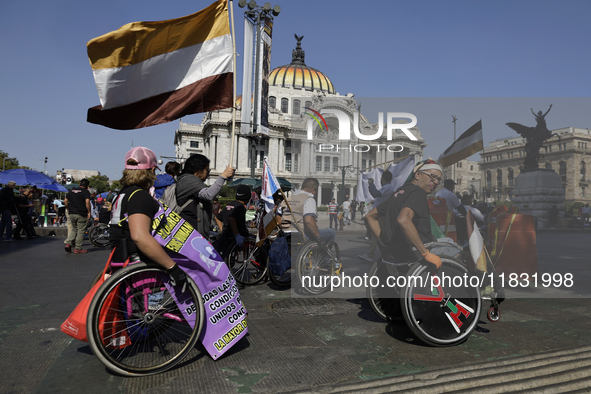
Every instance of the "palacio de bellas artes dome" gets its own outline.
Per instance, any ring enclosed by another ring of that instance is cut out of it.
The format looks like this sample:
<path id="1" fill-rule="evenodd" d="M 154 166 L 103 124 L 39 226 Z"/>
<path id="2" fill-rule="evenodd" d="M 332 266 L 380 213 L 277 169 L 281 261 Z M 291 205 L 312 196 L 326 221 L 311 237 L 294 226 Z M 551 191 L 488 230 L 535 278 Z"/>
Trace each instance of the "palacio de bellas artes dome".
<path id="1" fill-rule="evenodd" d="M 360 106 L 352 93 L 340 95 L 327 74 L 307 65 L 300 38 L 292 52 L 291 63 L 272 69 L 269 76 L 269 98 L 268 111 L 269 135 L 263 135 L 255 139 L 256 162 L 255 177 L 261 178 L 264 157 L 268 157 L 268 162 L 276 176 L 288 179 L 296 190 L 306 177 L 316 177 L 320 183 L 317 200 L 320 205 L 326 205 L 334 196 L 340 204 L 343 167 L 348 166 L 345 170 L 345 193 L 355 197 L 360 171 L 399 158 L 414 154 L 416 160 L 421 160 L 426 144 L 417 127 L 408 129 L 418 140 L 412 141 L 399 128 L 393 132 L 392 140 L 387 141 L 385 131 L 380 138 L 372 141 L 359 140 L 353 133 L 354 120 L 358 119 L 359 131 L 363 134 L 375 135 L 379 128 L 379 123 L 371 123 L 359 112 Z M 230 161 L 232 108 L 204 113 L 201 124 L 189 124 L 181 121 L 174 140 L 176 157 L 181 160 L 197 153 L 207 156 L 211 161 L 211 180 L 223 171 Z M 235 153 L 237 166 L 235 179 L 251 176 L 251 141 L 246 134 L 240 134 L 241 124 L 242 96 L 237 96 Z M 350 123 L 351 137 L 350 141 L 339 141 L 339 120 L 332 114 L 323 114 L 326 124 L 313 122 L 313 139 L 308 139 L 308 122 L 311 118 L 306 107 L 318 112 L 329 109 L 340 110 L 346 114 Z M 275 48 L 274 54 L 279 60 L 284 58 L 284 51 Z M 409 120 L 395 120 L 394 123 L 407 123 Z M 389 150 L 383 146 L 396 146 Z M 381 144 L 381 149 L 375 146 L 370 146 Z"/>

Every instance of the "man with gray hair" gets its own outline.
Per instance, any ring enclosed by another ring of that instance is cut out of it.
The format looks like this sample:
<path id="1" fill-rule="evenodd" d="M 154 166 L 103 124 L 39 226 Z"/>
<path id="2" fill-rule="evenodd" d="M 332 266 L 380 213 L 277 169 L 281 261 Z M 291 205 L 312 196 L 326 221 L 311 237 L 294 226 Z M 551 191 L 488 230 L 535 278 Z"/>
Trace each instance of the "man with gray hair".
<path id="1" fill-rule="evenodd" d="M 13 241 L 12 226 L 12 210 L 16 209 L 14 191 L 16 184 L 14 181 L 9 181 L 6 185 L 0 192 L 0 212 L 1 216 L 0 223 L 0 239 L 6 241 Z M 6 236 L 4 239 L 4 232 L 6 228 Z"/>

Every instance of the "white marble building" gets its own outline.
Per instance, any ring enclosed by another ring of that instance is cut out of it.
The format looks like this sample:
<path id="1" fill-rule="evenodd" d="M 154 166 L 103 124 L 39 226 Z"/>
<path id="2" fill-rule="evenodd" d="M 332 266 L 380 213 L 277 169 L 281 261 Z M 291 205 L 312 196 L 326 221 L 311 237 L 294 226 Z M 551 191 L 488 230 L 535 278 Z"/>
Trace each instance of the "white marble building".
<path id="1" fill-rule="evenodd" d="M 417 127 L 409 129 L 418 141 L 411 141 L 401 130 L 395 130 L 391 141 L 386 140 L 385 123 L 382 137 L 374 141 L 365 141 L 357 139 L 352 131 L 352 140 L 344 141 L 338 139 L 339 122 L 336 116 L 329 114 L 324 115 L 328 129 L 313 122 L 313 139 L 308 139 L 308 121 L 312 119 L 305 107 L 312 108 L 316 111 L 335 109 L 345 113 L 353 130 L 354 115 L 360 106 L 351 93 L 344 95 L 339 94 L 328 77 L 323 73 L 306 65 L 304 61 L 305 54 L 299 43 L 292 53 L 292 63 L 271 70 L 269 82 L 269 136 L 256 139 L 255 177 L 261 177 L 263 157 L 267 157 L 276 176 L 288 179 L 297 189 L 305 178 L 312 177 L 319 179 L 321 185 L 317 201 L 324 205 L 333 197 L 340 199 L 340 191 L 344 166 L 351 166 L 345 169 L 345 193 L 354 197 L 360 170 L 408 155 L 416 155 L 419 160 L 426 145 Z M 211 161 L 212 177 L 220 173 L 230 161 L 232 110 L 227 109 L 205 113 L 201 124 L 188 124 L 181 121 L 175 136 L 176 157 L 182 159 L 196 153 L 205 154 Z M 236 178 L 251 177 L 250 138 L 240 134 L 242 97 L 238 97 L 237 102 L 235 149 Z M 359 114 L 358 126 L 361 134 L 376 134 L 379 124 L 371 124 L 364 115 Z M 398 120 L 393 123 L 404 123 L 408 121 Z"/>

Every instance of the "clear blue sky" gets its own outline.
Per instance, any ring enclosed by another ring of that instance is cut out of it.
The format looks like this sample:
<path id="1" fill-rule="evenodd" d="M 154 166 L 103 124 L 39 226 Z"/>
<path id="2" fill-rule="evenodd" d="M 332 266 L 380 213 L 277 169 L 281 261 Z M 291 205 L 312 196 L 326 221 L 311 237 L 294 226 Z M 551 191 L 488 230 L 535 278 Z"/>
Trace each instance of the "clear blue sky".
<path id="1" fill-rule="evenodd" d="M 589 99 L 564 100 L 557 97 L 587 97 L 591 87 L 590 72 L 591 3 L 585 0 L 457 1 L 382 1 L 364 2 L 316 0 L 277 0 L 283 11 L 274 21 L 272 67 L 288 64 L 295 44 L 294 33 L 302 35 L 307 64 L 328 74 L 340 94 L 355 93 L 357 97 L 544 97 L 548 99 L 494 101 L 516 111 L 505 116 L 486 113 L 488 104 L 475 108 L 469 106 L 470 100 L 446 100 L 446 106 L 435 105 L 428 118 L 418 125 L 429 145 L 424 153 L 436 158 L 451 142 L 453 134 L 451 114 L 458 116 L 458 135 L 479 119 L 483 118 L 485 143 L 513 133 L 503 123 L 511 121 L 534 125 L 529 107 L 545 111 L 551 102 L 555 105 L 547 119 L 549 128 L 569 126 L 591 128 Z M 119 178 L 125 153 L 132 144 L 150 147 L 159 155 L 174 156 L 173 137 L 179 121 L 135 131 L 117 131 L 86 122 L 86 110 L 99 102 L 86 52 L 86 42 L 130 22 L 177 18 L 197 11 L 209 5 L 211 1 L 104 0 L 100 2 L 63 0 L 46 1 L 0 1 L 0 46 L 3 55 L 0 64 L 0 149 L 19 159 L 21 164 L 43 171 L 43 158 L 48 156 L 47 170 L 51 176 L 60 168 L 97 170 L 113 179 Z M 234 2 L 238 52 L 242 53 L 243 11 Z M 498 126 L 486 128 L 486 117 L 495 117 Z M 185 122 L 200 123 L 201 115 L 184 117 Z M 378 115 L 362 106 L 362 112 L 372 120 Z M 242 57 L 238 58 L 238 80 L 241 87 Z M 404 108 L 392 108 L 397 111 L 412 112 Z"/>

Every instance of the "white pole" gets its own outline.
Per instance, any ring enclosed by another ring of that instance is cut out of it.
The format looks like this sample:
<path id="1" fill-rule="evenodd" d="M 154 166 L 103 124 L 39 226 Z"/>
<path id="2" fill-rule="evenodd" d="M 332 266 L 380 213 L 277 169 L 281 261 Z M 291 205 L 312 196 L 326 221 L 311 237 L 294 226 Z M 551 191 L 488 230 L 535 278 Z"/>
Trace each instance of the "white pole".
<path id="1" fill-rule="evenodd" d="M 235 26 L 233 12 L 233 1 L 229 0 L 230 9 L 231 29 L 232 40 L 233 50 L 233 93 L 232 110 L 231 141 L 230 160 L 229 164 L 233 167 L 234 159 L 235 135 L 236 108 L 236 54 L 235 31 Z"/>

